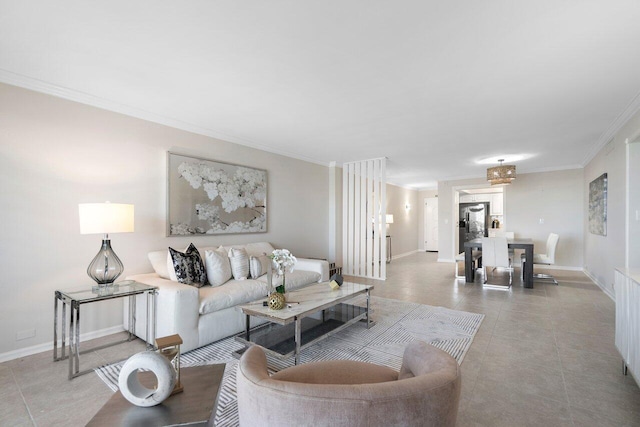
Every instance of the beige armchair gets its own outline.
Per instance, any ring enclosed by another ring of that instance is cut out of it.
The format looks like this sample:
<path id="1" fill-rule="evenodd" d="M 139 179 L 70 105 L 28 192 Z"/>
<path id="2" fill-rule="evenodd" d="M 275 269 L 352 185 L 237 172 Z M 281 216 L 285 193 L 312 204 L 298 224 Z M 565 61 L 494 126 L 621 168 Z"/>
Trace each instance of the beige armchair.
<path id="1" fill-rule="evenodd" d="M 461 385 L 460 369 L 455 359 L 448 354 L 424 342 L 416 341 L 406 346 L 400 373 L 390 368 L 369 363 L 345 360 L 314 362 L 287 368 L 269 377 L 265 354 L 259 346 L 251 346 L 240 359 L 237 375 L 237 395 L 240 426 L 450 426 L 455 426 Z"/>

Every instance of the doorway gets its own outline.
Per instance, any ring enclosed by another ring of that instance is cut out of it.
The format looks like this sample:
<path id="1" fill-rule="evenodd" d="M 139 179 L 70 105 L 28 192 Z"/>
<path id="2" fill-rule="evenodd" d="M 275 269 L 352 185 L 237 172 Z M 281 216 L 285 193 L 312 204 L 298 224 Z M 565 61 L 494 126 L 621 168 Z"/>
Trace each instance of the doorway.
<path id="1" fill-rule="evenodd" d="M 436 197 L 424 198 L 424 210 L 425 214 L 424 219 L 424 243 L 425 251 L 432 252 L 438 252 L 438 198 Z"/>
<path id="2" fill-rule="evenodd" d="M 495 227 L 504 229 L 506 222 L 505 208 L 506 194 L 504 187 L 500 186 L 492 187 L 488 187 L 485 184 L 481 185 L 473 185 L 453 187 L 453 192 L 452 215 L 454 220 L 452 224 L 452 239 L 453 257 L 464 250 L 464 245 L 460 240 L 462 228 L 466 229 L 468 222 L 466 217 L 461 217 L 460 207 L 472 204 L 485 204 L 485 210 L 488 210 L 488 216 L 485 212 L 487 222 L 484 223 L 483 235 L 488 236 L 490 227 Z"/>

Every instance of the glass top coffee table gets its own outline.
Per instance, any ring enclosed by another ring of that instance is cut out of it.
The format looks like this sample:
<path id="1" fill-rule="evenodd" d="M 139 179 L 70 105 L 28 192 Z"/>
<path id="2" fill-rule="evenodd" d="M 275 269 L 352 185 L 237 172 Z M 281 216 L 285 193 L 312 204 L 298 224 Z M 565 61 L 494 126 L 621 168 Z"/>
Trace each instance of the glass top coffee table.
<path id="1" fill-rule="evenodd" d="M 246 317 L 246 331 L 236 336 L 236 340 L 245 344 L 245 349 L 239 350 L 235 355 L 240 356 L 250 345 L 259 345 L 269 353 L 281 358 L 287 358 L 294 354 L 296 366 L 299 361 L 299 355 L 301 350 L 361 320 L 366 321 L 368 329 L 375 324 L 369 316 L 370 291 L 374 286 L 345 282 L 338 290 L 332 290 L 327 281 L 286 293 L 287 305 L 281 310 L 273 310 L 263 305 L 263 300 L 239 306 Z M 344 302 L 362 294 L 366 294 L 366 306 L 362 307 Z M 268 321 L 268 322 L 252 330 L 249 319 L 253 316 Z"/>

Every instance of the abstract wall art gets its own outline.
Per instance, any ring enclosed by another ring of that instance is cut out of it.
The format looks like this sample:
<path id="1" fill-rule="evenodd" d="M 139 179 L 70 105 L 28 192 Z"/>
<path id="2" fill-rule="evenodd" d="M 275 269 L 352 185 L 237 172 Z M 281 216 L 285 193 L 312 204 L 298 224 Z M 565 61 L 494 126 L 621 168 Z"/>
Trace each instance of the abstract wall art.
<path id="1" fill-rule="evenodd" d="M 606 236 L 607 232 L 607 173 L 605 173 L 589 183 L 589 229 L 590 233 L 598 235 Z"/>

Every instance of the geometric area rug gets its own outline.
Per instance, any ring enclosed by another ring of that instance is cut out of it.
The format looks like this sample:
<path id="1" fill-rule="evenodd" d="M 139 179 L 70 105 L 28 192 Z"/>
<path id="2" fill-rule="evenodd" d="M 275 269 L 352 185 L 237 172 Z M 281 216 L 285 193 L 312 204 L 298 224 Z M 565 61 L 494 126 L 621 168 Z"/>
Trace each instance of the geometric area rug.
<path id="1" fill-rule="evenodd" d="M 300 364 L 314 361 L 344 359 L 368 362 L 386 366 L 396 370 L 400 370 L 404 349 L 407 343 L 416 340 L 424 341 L 448 353 L 461 364 L 485 315 L 372 296 L 370 304 L 372 319 L 377 323 L 368 330 L 364 322 L 354 324 L 302 351 L 300 355 Z M 210 364 L 226 364 L 215 421 L 215 426 L 238 426 L 238 421 L 235 379 L 238 360 L 231 356 L 233 352 L 243 347 L 232 336 L 181 355 L 181 366 L 185 367 Z M 114 392 L 118 390 L 118 378 L 120 370 L 126 360 L 117 363 L 101 366 L 94 370 L 105 383 Z M 293 365 L 293 357 L 283 360 L 268 355 L 268 366 L 271 374 Z M 367 300 L 359 296 L 348 303 L 365 306 Z"/>

